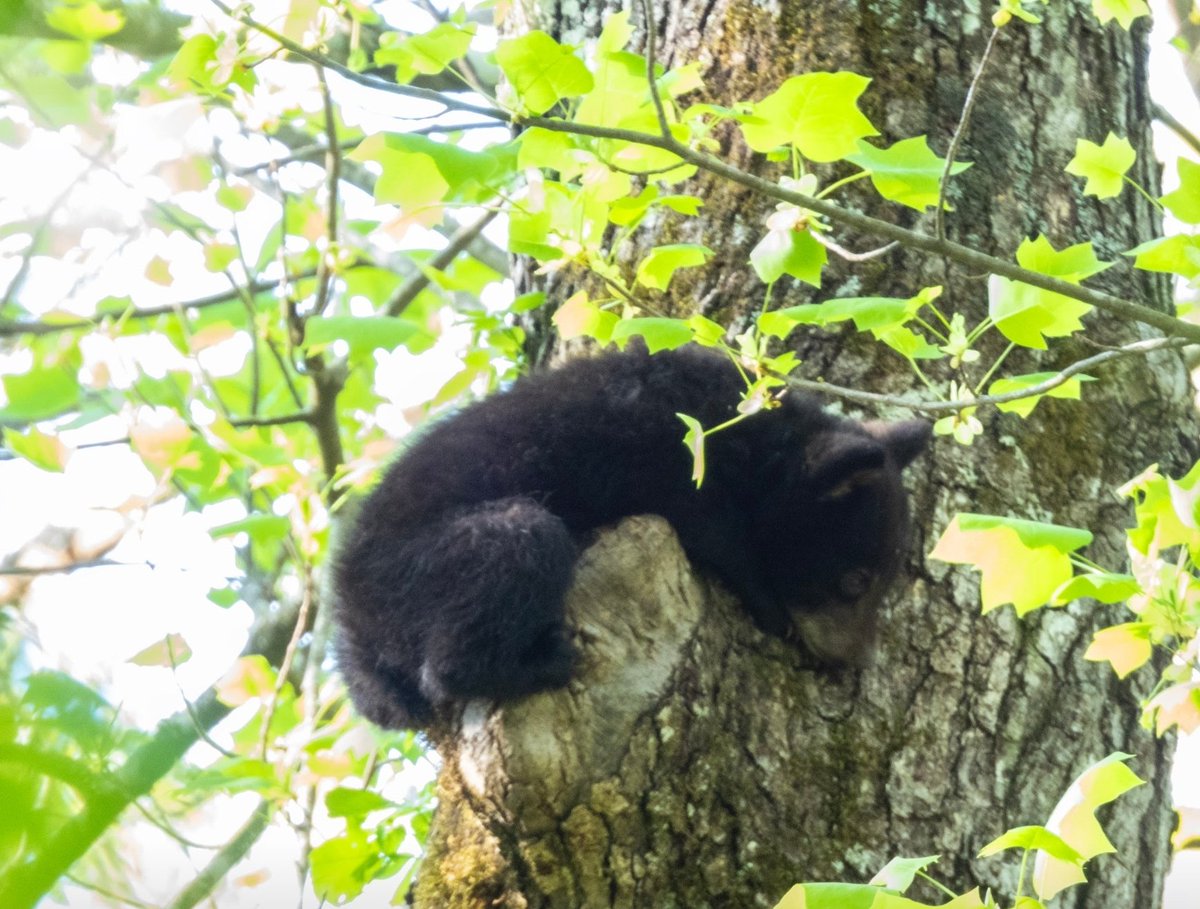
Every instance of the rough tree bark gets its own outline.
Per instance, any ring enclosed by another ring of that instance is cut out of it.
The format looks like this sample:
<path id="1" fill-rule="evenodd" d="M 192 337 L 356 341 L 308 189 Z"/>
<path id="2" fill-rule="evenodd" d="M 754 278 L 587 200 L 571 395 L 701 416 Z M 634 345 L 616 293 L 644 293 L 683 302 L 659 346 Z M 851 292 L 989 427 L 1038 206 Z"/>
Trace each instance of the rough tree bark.
<path id="1" fill-rule="evenodd" d="M 438 738 L 445 762 L 431 851 L 415 895 L 417 906 L 771 906 L 797 880 L 865 880 L 891 856 L 941 853 L 940 876 L 959 885 L 975 881 L 1012 895 L 1015 872 L 974 856 L 991 837 L 1012 826 L 1042 822 L 1066 785 L 1082 767 L 1114 750 L 1129 750 L 1147 785 L 1129 794 L 1104 820 L 1119 853 L 1093 863 L 1090 883 L 1059 898 L 1068 909 L 1156 908 L 1168 858 L 1170 744 L 1152 739 L 1138 727 L 1138 694 L 1104 667 L 1081 659 L 1092 629 L 1113 619 L 1086 603 L 1017 620 L 1009 609 L 981 618 L 975 578 L 924 558 L 951 515 L 961 510 L 1009 514 L 1092 528 L 1098 539 L 1089 555 L 1104 564 L 1121 564 L 1126 507 L 1113 488 L 1154 461 L 1176 471 L 1193 457 L 1195 432 L 1186 373 L 1177 357 L 1161 355 L 1110 369 L 1080 403 L 1045 401 L 1031 419 L 981 413 L 986 432 L 969 450 L 943 441 L 911 473 L 917 531 L 907 581 L 887 615 L 877 664 L 866 672 L 814 673 L 794 649 L 758 634 L 727 599 L 690 571 L 667 527 L 652 519 L 628 521 L 586 554 L 571 605 L 586 651 L 584 670 L 571 688 L 489 714 L 478 704 Z M 951 197 L 950 237 L 999 255 L 1010 255 L 1022 238 L 1044 232 L 1057 247 L 1090 239 L 1105 260 L 1155 234 L 1154 214 L 1134 192 L 1099 206 L 1063 170 L 1079 136 L 1127 135 L 1139 151 L 1136 180 L 1157 186 L 1149 140 L 1144 29 L 1102 28 L 1076 4 L 1051 4 L 1041 25 L 1005 29 L 960 157 L 975 162 Z M 710 99 L 759 98 L 796 71 L 849 69 L 874 77 L 866 108 L 887 141 L 923 133 L 943 153 L 989 32 L 990 10 L 968 0 L 783 0 L 753 4 L 732 0 L 680 0 L 654 4 L 664 62 L 702 61 Z M 662 226 L 639 242 L 701 241 L 718 251 L 717 261 L 671 291 L 678 312 L 697 307 L 735 328 L 751 315 L 763 291 L 745 265 L 768 207 L 739 189 L 700 179 L 692 190 L 705 197 L 704 218 L 683 228 Z M 924 285 L 945 284 L 947 305 L 976 319 L 987 307 L 984 277 L 898 250 L 864 265 L 832 267 L 821 292 L 792 287 L 783 303 L 865 294 L 909 295 Z M 890 353 L 850 334 L 795 339 L 809 376 L 900 393 L 914 384 Z M 612 5 L 547 3 L 522 9 L 529 21 L 569 41 L 595 33 Z M 1007 363 L 1014 373 L 1055 368 L 1092 350 L 1070 341 L 1039 357 L 1026 351 Z M 1111 286 L 1168 309 L 1168 285 L 1119 267 Z M 1093 313 L 1088 336 L 1105 344 L 1133 340 L 1141 330 Z M 864 191 L 856 202 L 872 214 L 918 220 L 872 201 Z M 731 133 L 723 151 L 745 166 L 756 166 Z M 840 236 L 843 245 L 860 250 L 878 244 L 869 237 Z M 560 299 L 572 277 L 559 275 L 551 292 Z"/>

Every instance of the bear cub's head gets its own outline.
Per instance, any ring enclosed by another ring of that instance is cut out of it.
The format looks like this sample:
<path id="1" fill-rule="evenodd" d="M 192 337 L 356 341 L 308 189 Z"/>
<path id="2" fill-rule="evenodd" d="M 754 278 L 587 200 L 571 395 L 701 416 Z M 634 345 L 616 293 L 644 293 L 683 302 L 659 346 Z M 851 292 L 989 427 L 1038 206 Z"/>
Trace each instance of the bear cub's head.
<path id="1" fill-rule="evenodd" d="M 791 622 L 786 636 L 797 638 L 822 662 L 866 666 L 873 652 L 879 611 L 890 584 L 900 570 L 909 548 L 910 518 L 901 473 L 927 446 L 932 431 L 929 423 L 918 420 L 894 423 L 842 421 L 807 439 L 803 458 L 782 458 L 776 465 L 782 475 L 769 478 L 780 486 L 761 505 L 755 528 L 764 534 L 758 545 L 764 554 L 766 582 L 775 601 L 785 609 Z"/>

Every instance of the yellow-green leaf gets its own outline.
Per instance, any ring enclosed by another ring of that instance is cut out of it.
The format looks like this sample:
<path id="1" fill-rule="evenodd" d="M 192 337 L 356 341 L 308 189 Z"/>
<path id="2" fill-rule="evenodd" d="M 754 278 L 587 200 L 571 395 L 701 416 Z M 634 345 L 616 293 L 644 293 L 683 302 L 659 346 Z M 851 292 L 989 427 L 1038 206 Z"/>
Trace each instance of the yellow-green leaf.
<path id="1" fill-rule="evenodd" d="M 171 667 L 180 665 L 187 661 L 192 655 L 192 651 L 184 638 L 179 633 L 172 633 L 165 638 L 150 645 L 129 658 L 128 662 L 137 665 L 151 667 Z"/>
<path id="2" fill-rule="evenodd" d="M 1057 525 L 986 515 L 958 514 L 944 532 L 929 557 L 952 563 L 971 565 L 981 573 L 981 593 L 983 613 L 1010 602 L 1020 616 L 1050 602 L 1058 588 L 1071 578 L 1073 572 L 1069 554 L 1091 542 L 1093 536 L 1088 531 Z"/>
<path id="3" fill-rule="evenodd" d="M 1113 753 L 1090 767 L 1077 777 L 1058 803 L 1046 825 L 1049 830 L 1058 834 L 1078 855 L 1078 860 L 1046 849 L 1037 856 L 1032 877 L 1035 891 L 1042 900 L 1050 899 L 1064 888 L 1085 880 L 1082 869 L 1083 862 L 1097 855 L 1116 851 L 1095 817 L 1096 809 L 1145 782 L 1123 763 L 1133 755 Z"/>
<path id="4" fill-rule="evenodd" d="M 1182 157 L 1177 159 L 1178 172 L 1180 185 L 1177 189 L 1161 198 L 1163 205 L 1179 220 L 1188 224 L 1200 224 L 1200 164 Z"/>
<path id="5" fill-rule="evenodd" d="M 1110 132 L 1101 146 L 1084 139 L 1077 140 L 1075 155 L 1065 168 L 1067 173 L 1086 178 L 1084 193 L 1106 199 L 1118 195 L 1123 187 L 1124 176 L 1136 159 L 1136 152 L 1127 140 Z"/>
<path id="6" fill-rule="evenodd" d="M 794 145 L 805 158 L 818 162 L 830 162 L 844 158 L 856 152 L 858 140 L 879 134 L 856 104 L 871 80 L 852 72 L 816 72 L 791 77 L 777 90 L 752 106 L 750 114 L 741 118 L 741 128 L 748 145 L 756 151 L 767 152 L 784 145 Z"/>
<path id="7" fill-rule="evenodd" d="M 593 76 L 571 48 L 561 46 L 551 35 L 539 30 L 534 30 L 516 38 L 500 42 L 496 50 L 497 61 L 504 72 L 523 107 L 532 114 L 541 115 L 561 99 L 588 93 L 594 88 Z"/>
<path id="8" fill-rule="evenodd" d="M 1093 636 L 1093 640 L 1084 655 L 1085 659 L 1093 661 L 1108 661 L 1119 677 L 1124 678 L 1147 662 L 1152 654 L 1152 645 L 1150 639 L 1151 625 L 1147 623 L 1135 622 L 1121 624 L 1098 630 Z"/>
<path id="9" fill-rule="evenodd" d="M 870 173 L 870 178 L 877 191 L 884 198 L 921 211 L 937 205 L 945 160 L 935 155 L 928 145 L 926 135 L 898 141 L 886 149 L 879 149 L 863 141 L 857 143 L 858 151 L 845 157 Z M 957 162 L 951 167 L 951 176 L 970 168 L 971 163 Z"/>
<path id="10" fill-rule="evenodd" d="M 1082 381 L 1092 381 L 1093 377 L 1081 374 L 1070 378 L 1065 382 L 1044 393 L 996 405 L 1002 412 L 1012 412 L 1026 418 L 1044 397 L 1079 400 Z M 1036 386 L 1055 377 L 1058 373 L 1046 372 L 1007 377 L 995 381 L 988 389 L 988 395 L 997 396 L 1025 390 Z"/>
<path id="11" fill-rule="evenodd" d="M 666 291 L 675 272 L 678 268 L 701 266 L 714 254 L 710 248 L 695 244 L 675 244 L 656 247 L 640 263 L 637 270 L 637 283 L 661 291 Z"/>
<path id="12" fill-rule="evenodd" d="M 1150 11 L 1144 0 L 1092 0 L 1092 9 L 1100 24 L 1106 24 L 1115 18 L 1123 29 L 1129 30 L 1132 24 L 1137 18 L 1149 15 Z"/>

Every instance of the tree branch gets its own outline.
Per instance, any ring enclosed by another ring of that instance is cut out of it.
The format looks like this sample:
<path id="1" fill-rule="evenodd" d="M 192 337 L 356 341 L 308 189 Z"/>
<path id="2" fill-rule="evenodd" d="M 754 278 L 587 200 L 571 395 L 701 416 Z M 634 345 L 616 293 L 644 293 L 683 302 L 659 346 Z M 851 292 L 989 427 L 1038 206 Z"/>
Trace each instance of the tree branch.
<path id="1" fill-rule="evenodd" d="M 774 373 L 790 387 L 798 390 L 828 395 L 867 404 L 897 406 L 917 412 L 933 414 L 959 412 L 965 409 L 983 406 L 995 406 L 1041 395 L 1063 385 L 1072 378 L 1093 368 L 1114 360 L 1156 352 L 1161 350 L 1182 348 L 1188 342 L 1181 338 L 1159 338 L 1135 342 L 1116 349 L 1107 350 L 1069 365 L 1053 376 L 1034 386 L 998 395 L 985 395 L 959 401 L 915 401 L 902 397 L 872 392 Z"/>
<path id="2" fill-rule="evenodd" d="M 499 213 L 499 209 L 489 209 L 484 215 L 471 224 L 461 226 L 449 239 L 449 243 L 427 263 L 427 268 L 441 271 L 447 268 L 461 252 L 471 246 L 481 234 L 484 229 Z M 426 269 L 415 273 L 398 288 L 391 299 L 384 308 L 385 315 L 394 317 L 402 313 L 431 281 Z"/>
<path id="3" fill-rule="evenodd" d="M 324 65 L 351 81 L 378 90 L 437 103 L 449 110 L 465 111 L 502 122 L 539 127 L 556 132 L 629 142 L 672 152 L 684 161 L 769 198 L 806 208 L 839 225 L 896 242 L 904 246 L 947 258 L 974 272 L 993 273 L 1074 299 L 1122 318 L 1156 327 L 1166 333 L 1200 344 L 1200 327 L 1143 305 L 1020 267 L 1016 263 L 983 253 L 969 247 L 852 211 L 830 202 L 788 189 L 767 179 L 743 171 L 714 156 L 693 149 L 669 136 L 579 123 L 554 117 L 534 116 L 519 117 L 504 110 L 470 104 L 427 89 L 391 84 L 356 72 L 302 46 L 245 16 L 235 18 L 273 39 L 299 57 Z M 233 12 L 220 0 L 211 1 L 230 16 Z"/>
<path id="4" fill-rule="evenodd" d="M 940 239 L 945 240 L 944 216 L 946 191 L 957 152 L 977 99 L 977 91 L 1000 31 L 1000 27 L 994 27 L 988 39 L 982 56 L 968 89 L 959 121 L 951 139 L 947 152 L 942 174 L 939 183 L 939 191 L 935 214 L 935 234 Z"/>
<path id="5" fill-rule="evenodd" d="M 149 740 L 132 752 L 122 766 L 110 775 L 111 791 L 103 797 L 89 799 L 85 808 L 60 827 L 52 838 L 29 859 L 0 876 L 0 905 L 7 909 L 33 909 L 39 901 L 67 871 L 115 822 L 118 816 L 136 799 L 148 793 L 155 783 L 169 772 L 201 737 L 201 730 L 211 729 L 233 709 L 219 700 L 214 689 L 209 689 L 196 701 L 192 711 L 181 711 L 159 723 Z M 296 615 L 294 609 L 286 608 L 260 622 L 252 633 L 243 655 L 259 654 L 276 664 L 281 658 Z"/>
<path id="6" fill-rule="evenodd" d="M 253 812 L 234 837 L 220 849 L 201 873 L 186 886 L 166 909 L 190 909 L 211 895 L 214 889 L 260 838 L 270 822 L 272 811 L 270 802 L 263 798 Z"/>
<path id="7" fill-rule="evenodd" d="M 33 335 L 42 336 L 66 331 L 94 329 L 105 322 L 122 318 L 140 320 L 156 318 L 160 316 L 177 314 L 181 310 L 189 311 L 205 309 L 239 300 L 243 292 L 255 295 L 273 290 L 278 286 L 278 281 L 257 281 L 241 288 L 235 288 L 190 301 L 137 309 L 99 313 L 88 319 L 75 319 L 51 322 L 43 321 L 30 321 L 0 322 L 0 337 Z M 317 271 L 310 269 L 292 276 L 293 281 L 314 277 Z"/>

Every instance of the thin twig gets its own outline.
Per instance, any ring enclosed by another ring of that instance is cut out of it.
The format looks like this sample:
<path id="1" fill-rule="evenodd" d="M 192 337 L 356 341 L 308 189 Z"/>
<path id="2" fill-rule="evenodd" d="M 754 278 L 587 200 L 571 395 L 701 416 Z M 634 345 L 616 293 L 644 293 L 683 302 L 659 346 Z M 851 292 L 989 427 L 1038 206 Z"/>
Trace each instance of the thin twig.
<path id="1" fill-rule="evenodd" d="M 271 696 L 264 707 L 257 753 L 265 761 L 270 740 L 270 727 L 277 707 L 278 701 L 287 682 L 299 643 L 307 627 L 313 599 L 313 587 L 311 571 L 307 564 L 302 563 L 304 572 L 304 587 L 297 617 L 282 660 L 276 676 L 275 685 Z"/>
<path id="2" fill-rule="evenodd" d="M 671 137 L 625 129 L 578 123 L 558 118 L 529 116 L 520 118 L 522 124 L 575 135 L 629 142 L 672 152 L 686 162 L 770 198 L 809 209 L 844 227 L 898 242 L 904 246 L 949 259 L 974 272 L 996 274 L 1075 299 L 1125 319 L 1156 327 L 1168 334 L 1200 343 L 1200 327 L 1143 305 L 1020 267 L 1016 264 L 945 239 L 912 230 L 844 208 L 836 204 L 791 190 L 773 181 L 743 171 L 714 156 L 693 149 Z M 516 116 L 504 110 L 472 105 L 434 91 L 413 86 L 402 86 L 355 72 L 292 41 L 244 15 L 237 20 L 265 34 L 299 57 L 325 65 L 349 80 L 381 91 L 435 102 L 449 109 L 462 110 L 509 123 L 517 122 Z M 232 11 L 220 0 L 211 1 L 228 14 Z"/>
<path id="3" fill-rule="evenodd" d="M 65 874 L 64 877 L 76 886 L 93 893 L 107 900 L 118 903 L 138 909 L 158 909 L 152 904 L 141 901 L 131 896 L 120 894 L 96 884 L 86 881 L 72 874 Z"/>
<path id="4" fill-rule="evenodd" d="M 814 240 L 846 261 L 857 262 L 867 261 L 884 255 L 900 245 L 895 241 L 890 242 L 881 247 L 875 249 L 857 253 L 846 249 L 830 238 L 814 230 L 809 232 Z"/>
<path id="5" fill-rule="evenodd" d="M 385 306 L 383 311 L 388 316 L 399 316 L 431 282 L 429 270 L 444 270 L 450 266 L 458 255 L 468 247 L 499 214 L 499 209 L 491 208 L 474 222 L 460 227 L 450 238 L 448 243 L 426 264 L 426 268 L 416 272 L 399 287 Z"/>
<path id="6" fill-rule="evenodd" d="M 255 295 L 275 289 L 277 281 L 260 281 L 189 301 L 136 309 L 130 309 L 100 313 L 89 318 L 58 321 L 0 322 L 0 337 L 28 335 L 41 336 L 74 330 L 92 330 L 108 321 L 120 319 L 144 320 L 174 314 L 179 310 L 196 311 L 237 301 L 243 292 Z M 316 270 L 308 270 L 295 276 L 297 280 L 313 277 Z"/>
<path id="7" fill-rule="evenodd" d="M 1033 386 L 999 395 L 985 395 L 958 401 L 914 401 L 903 397 L 865 391 L 797 377 L 773 374 L 785 381 L 789 387 L 798 390 L 828 395 L 866 404 L 895 406 L 922 413 L 952 413 L 980 406 L 995 406 L 1042 395 L 1064 384 L 1072 378 L 1093 368 L 1113 360 L 1134 356 L 1144 355 L 1166 349 L 1178 349 L 1187 342 L 1179 338 L 1159 338 L 1136 342 L 1086 358 L 1071 364 L 1053 376 Z"/>
<path id="8" fill-rule="evenodd" d="M 648 88 L 655 111 L 660 131 L 664 139 L 672 136 L 669 123 L 663 103 L 658 90 L 656 68 L 656 30 L 652 8 L 652 0 L 641 0 L 646 32 L 646 61 Z"/>
<path id="9" fill-rule="evenodd" d="M 1155 102 L 1151 108 L 1153 117 L 1163 123 L 1196 152 L 1200 154 L 1200 138 L 1185 126 L 1166 109 Z"/>
<path id="10" fill-rule="evenodd" d="M 325 159 L 326 181 L 326 245 L 319 262 L 314 312 L 318 315 L 324 314 L 329 303 L 338 244 L 338 223 L 339 189 L 341 166 L 341 151 L 338 144 L 336 118 L 332 100 L 324 70 L 318 65 L 316 70 L 322 100 L 327 144 Z"/>
<path id="11" fill-rule="evenodd" d="M 271 802 L 262 798 L 246 821 L 231 840 L 222 847 L 206 866 L 169 905 L 167 909 L 190 909 L 209 897 L 216 886 L 223 881 L 231 870 L 260 838 L 270 822 L 272 811 Z"/>
<path id="12" fill-rule="evenodd" d="M 227 420 L 231 425 L 238 428 L 255 427 L 265 427 L 298 423 L 312 424 L 315 415 L 309 410 L 275 416 L 265 416 L 234 418 Z"/>
<path id="13" fill-rule="evenodd" d="M 958 149 L 968 124 L 976 102 L 977 90 L 990 57 L 995 42 L 1000 31 L 1000 27 L 994 27 L 988 39 L 986 46 L 968 90 L 960 118 L 948 148 L 943 170 L 939 185 L 939 193 L 935 213 L 935 234 L 940 239 L 945 240 L 944 218 L 945 197 L 949 179 Z"/>
<path id="14" fill-rule="evenodd" d="M 78 570 L 106 567 L 139 568 L 154 567 L 150 562 L 125 562 L 104 558 L 73 562 L 59 566 L 46 566 L 30 567 L 16 566 L 0 568 L 0 576 L 19 576 L 33 577 L 72 573 Z"/>

